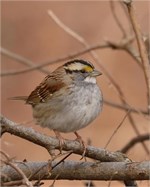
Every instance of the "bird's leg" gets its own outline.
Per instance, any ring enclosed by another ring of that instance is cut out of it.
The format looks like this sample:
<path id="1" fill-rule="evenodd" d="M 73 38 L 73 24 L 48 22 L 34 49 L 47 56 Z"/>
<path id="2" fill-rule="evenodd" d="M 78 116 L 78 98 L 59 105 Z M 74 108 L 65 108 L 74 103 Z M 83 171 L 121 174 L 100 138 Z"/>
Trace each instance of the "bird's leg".
<path id="1" fill-rule="evenodd" d="M 53 130 L 56 136 L 59 141 L 59 144 L 60 148 L 59 149 L 61 155 L 62 152 L 62 147 L 64 143 L 64 139 L 58 131 L 54 130 Z"/>
<path id="2" fill-rule="evenodd" d="M 76 139 L 83 147 L 83 151 L 82 158 L 80 159 L 84 158 L 86 151 L 86 147 L 85 143 L 80 135 L 75 131 L 74 134 L 75 134 L 77 138 Z"/>

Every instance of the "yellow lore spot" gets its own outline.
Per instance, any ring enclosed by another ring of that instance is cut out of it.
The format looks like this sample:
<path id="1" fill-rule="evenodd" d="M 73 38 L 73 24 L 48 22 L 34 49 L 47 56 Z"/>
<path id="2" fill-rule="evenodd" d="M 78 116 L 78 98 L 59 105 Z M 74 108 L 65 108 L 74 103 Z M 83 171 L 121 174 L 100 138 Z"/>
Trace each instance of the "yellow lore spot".
<path id="1" fill-rule="evenodd" d="M 86 72 L 92 72 L 93 70 L 93 68 L 89 66 L 85 66 L 84 69 Z"/>

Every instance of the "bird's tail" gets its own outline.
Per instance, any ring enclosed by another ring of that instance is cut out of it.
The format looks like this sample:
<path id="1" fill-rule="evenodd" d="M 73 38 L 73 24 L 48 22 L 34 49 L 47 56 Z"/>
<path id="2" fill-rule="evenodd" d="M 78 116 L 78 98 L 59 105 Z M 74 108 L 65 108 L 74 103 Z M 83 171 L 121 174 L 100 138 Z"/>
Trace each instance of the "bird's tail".
<path id="1" fill-rule="evenodd" d="M 27 101 L 27 98 L 29 97 L 25 96 L 18 96 L 9 98 L 7 99 L 11 100 L 18 100 Z"/>

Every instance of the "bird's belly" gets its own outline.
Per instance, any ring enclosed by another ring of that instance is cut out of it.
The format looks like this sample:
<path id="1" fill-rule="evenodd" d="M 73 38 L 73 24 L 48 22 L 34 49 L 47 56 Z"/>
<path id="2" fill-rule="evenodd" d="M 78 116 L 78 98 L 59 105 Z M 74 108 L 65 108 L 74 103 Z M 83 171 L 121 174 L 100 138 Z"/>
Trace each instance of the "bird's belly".
<path id="1" fill-rule="evenodd" d="M 78 130 L 86 126 L 96 118 L 101 110 L 102 106 L 102 97 L 99 89 L 97 86 L 93 89 L 91 86 L 91 91 L 89 94 L 89 87 L 87 91 L 86 88 L 82 89 L 80 89 L 74 94 L 72 93 L 62 98 L 59 97 L 59 101 L 57 100 L 50 101 L 47 103 L 42 103 L 35 107 L 33 114 L 34 118 L 37 120 L 37 124 L 41 125 L 42 127 L 46 127 L 50 129 L 59 131 L 60 132 L 73 132 Z"/>

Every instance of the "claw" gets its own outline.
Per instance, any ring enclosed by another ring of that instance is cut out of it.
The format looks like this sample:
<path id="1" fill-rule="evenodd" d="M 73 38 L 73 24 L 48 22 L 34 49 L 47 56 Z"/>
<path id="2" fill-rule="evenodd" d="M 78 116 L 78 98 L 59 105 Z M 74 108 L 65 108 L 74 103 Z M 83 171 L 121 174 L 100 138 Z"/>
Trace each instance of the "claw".
<path id="1" fill-rule="evenodd" d="M 54 130 L 53 130 L 55 134 L 59 141 L 59 145 L 60 149 L 59 147 L 60 154 L 62 154 L 62 148 L 64 143 L 64 139 L 58 131 Z"/>
<path id="2" fill-rule="evenodd" d="M 73 133 L 75 134 L 77 138 L 75 139 L 83 146 L 83 150 L 82 157 L 81 159 L 85 158 L 86 149 L 87 145 L 86 147 L 85 143 L 80 135 L 76 132 Z"/>

